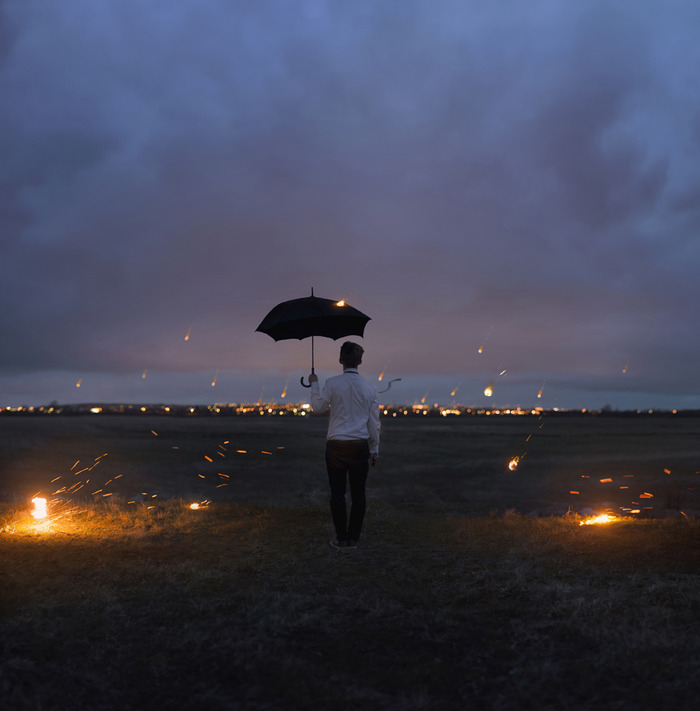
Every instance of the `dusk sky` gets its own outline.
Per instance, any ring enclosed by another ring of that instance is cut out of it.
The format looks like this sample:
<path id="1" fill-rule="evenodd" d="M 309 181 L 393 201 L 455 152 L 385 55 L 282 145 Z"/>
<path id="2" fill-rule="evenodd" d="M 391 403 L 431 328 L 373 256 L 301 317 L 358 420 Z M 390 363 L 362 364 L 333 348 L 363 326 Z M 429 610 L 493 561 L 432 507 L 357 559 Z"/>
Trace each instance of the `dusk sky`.
<path id="1" fill-rule="evenodd" d="M 199 403 L 269 400 L 302 402 L 309 394 L 298 381 L 310 371 L 310 341 L 279 341 L 254 330 L 277 302 L 309 295 L 345 300 L 371 317 L 360 343 L 367 349 L 361 370 L 370 380 L 400 378 L 382 401 L 529 407 L 699 408 L 700 305 L 700 4 L 697 0 L 629 1 L 337 0 L 148 0 L 0 0 L 0 295 L 0 407 L 74 402 Z M 338 372 L 339 341 L 316 339 L 316 369 L 321 380 Z M 493 382 L 493 398 L 482 393 Z"/>

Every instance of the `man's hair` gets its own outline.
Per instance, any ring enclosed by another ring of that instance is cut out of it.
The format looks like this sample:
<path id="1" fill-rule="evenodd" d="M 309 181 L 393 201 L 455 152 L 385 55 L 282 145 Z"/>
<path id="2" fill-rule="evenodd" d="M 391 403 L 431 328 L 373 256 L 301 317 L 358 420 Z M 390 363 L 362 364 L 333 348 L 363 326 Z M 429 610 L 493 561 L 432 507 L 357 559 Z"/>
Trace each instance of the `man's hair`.
<path id="1" fill-rule="evenodd" d="M 364 350 L 358 343 L 347 341 L 342 344 L 340 351 L 340 361 L 343 366 L 352 368 L 356 368 L 362 361 Z"/>

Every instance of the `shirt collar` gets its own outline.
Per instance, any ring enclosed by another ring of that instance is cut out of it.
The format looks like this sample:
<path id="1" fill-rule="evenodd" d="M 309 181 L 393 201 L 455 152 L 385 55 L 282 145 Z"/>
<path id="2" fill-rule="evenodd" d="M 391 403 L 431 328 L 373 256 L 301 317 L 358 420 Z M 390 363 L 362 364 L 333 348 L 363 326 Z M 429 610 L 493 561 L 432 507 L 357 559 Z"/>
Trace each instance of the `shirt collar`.
<path id="1" fill-rule="evenodd" d="M 358 374 L 358 372 L 357 368 L 344 368 L 344 373 L 353 373 Z"/>

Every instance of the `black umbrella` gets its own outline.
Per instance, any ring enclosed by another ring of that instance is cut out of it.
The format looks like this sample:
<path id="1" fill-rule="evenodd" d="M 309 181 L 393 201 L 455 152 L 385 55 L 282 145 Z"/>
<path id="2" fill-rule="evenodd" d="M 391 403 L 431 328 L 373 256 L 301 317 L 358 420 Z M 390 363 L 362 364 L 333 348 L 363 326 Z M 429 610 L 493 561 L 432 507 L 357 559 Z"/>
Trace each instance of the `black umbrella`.
<path id="1" fill-rule="evenodd" d="M 343 301 L 315 297 L 312 289 L 311 296 L 282 302 L 273 308 L 262 321 L 256 330 L 271 336 L 276 341 L 290 339 L 301 339 L 312 337 L 312 373 L 314 373 L 314 336 L 322 336 L 336 340 L 342 337 L 352 335 L 363 336 L 365 325 L 371 318 Z M 302 375 L 301 384 L 305 387 L 311 387 L 305 384 Z"/>

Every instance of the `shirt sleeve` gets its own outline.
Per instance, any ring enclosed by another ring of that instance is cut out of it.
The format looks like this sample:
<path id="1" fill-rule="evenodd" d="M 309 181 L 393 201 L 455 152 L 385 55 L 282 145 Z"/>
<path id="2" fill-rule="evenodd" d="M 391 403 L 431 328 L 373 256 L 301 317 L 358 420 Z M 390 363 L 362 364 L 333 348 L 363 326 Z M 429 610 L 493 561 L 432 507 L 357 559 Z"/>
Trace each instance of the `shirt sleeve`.
<path id="1" fill-rule="evenodd" d="M 330 403 L 330 398 L 326 385 L 321 392 L 317 381 L 311 383 L 311 387 L 310 400 L 313 411 L 317 413 L 322 413 L 329 409 Z"/>
<path id="2" fill-rule="evenodd" d="M 380 430 L 380 419 L 378 395 L 375 388 L 372 396 L 368 420 L 369 446 L 370 453 L 378 455 L 379 450 Z"/>

